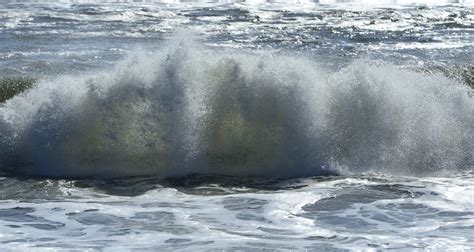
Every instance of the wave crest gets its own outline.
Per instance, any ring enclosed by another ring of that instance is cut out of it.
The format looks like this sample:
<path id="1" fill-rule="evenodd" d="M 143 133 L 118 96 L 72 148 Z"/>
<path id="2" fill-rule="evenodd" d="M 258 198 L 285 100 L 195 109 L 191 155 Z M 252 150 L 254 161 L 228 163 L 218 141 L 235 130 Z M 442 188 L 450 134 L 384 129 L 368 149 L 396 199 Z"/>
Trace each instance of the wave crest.
<path id="1" fill-rule="evenodd" d="M 440 75 L 426 75 L 384 64 L 359 61 L 344 69 L 334 72 L 302 57 L 287 57 L 263 53 L 259 55 L 237 54 L 220 55 L 214 52 L 205 52 L 185 43 L 154 53 L 136 52 L 119 64 L 111 71 L 84 76 L 67 76 L 51 81 L 41 81 L 31 90 L 7 101 L 0 109 L 0 141 L 4 147 L 0 153 L 0 167 L 5 170 L 43 176 L 110 177 L 143 175 L 178 176 L 198 173 L 246 176 L 287 177 L 316 175 L 337 172 L 349 173 L 369 171 L 410 174 L 420 174 L 445 170 L 471 169 L 474 163 L 473 154 L 474 104 L 468 87 Z"/>

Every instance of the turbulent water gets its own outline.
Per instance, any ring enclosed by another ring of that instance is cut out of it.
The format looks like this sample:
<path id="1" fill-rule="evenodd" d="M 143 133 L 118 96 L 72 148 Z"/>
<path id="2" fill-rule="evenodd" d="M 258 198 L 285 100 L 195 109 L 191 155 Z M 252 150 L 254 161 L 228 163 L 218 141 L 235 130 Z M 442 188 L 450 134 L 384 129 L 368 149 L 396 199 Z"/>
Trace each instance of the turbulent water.
<path id="1" fill-rule="evenodd" d="M 437 249 L 468 250 L 474 246 L 474 94 L 473 87 L 474 3 L 466 1 L 289 1 L 214 1 L 210 2 L 162 1 L 2 1 L 0 10 L 0 248 L 30 250 L 223 250 L 251 251 L 258 250 Z"/>

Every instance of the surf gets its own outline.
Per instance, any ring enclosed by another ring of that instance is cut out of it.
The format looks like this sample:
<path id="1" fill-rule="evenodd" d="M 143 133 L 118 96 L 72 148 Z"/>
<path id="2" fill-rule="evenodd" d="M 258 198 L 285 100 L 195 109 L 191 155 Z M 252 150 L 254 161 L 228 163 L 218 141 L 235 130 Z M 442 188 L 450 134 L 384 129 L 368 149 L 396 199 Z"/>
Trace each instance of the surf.
<path id="1" fill-rule="evenodd" d="M 28 90 L 6 101 L 0 108 L 0 169 L 9 173 L 53 177 L 103 177 L 107 178 L 151 175 L 163 177 L 174 177 L 195 174 L 211 174 L 281 178 L 301 177 L 328 174 L 350 174 L 364 172 L 379 172 L 391 174 L 418 175 L 472 169 L 474 162 L 474 102 L 471 88 L 458 81 L 439 74 L 428 74 L 398 67 L 389 63 L 358 59 L 340 70 L 332 70 L 302 56 L 289 56 L 268 52 L 253 53 L 233 52 L 222 53 L 202 48 L 191 41 L 172 41 L 158 52 L 135 51 L 110 70 L 39 80 Z"/>

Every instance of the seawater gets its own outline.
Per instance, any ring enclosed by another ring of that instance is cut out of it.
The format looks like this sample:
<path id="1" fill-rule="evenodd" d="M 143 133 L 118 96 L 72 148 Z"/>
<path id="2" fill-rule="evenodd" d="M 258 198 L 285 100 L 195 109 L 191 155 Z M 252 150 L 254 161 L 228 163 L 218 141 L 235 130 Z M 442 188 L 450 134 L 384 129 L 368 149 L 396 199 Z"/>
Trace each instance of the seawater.
<path id="1" fill-rule="evenodd" d="M 474 179 L 474 111 L 472 68 L 474 10 L 471 2 L 309 2 L 176 2 L 156 1 L 140 2 L 86 1 L 41 2 L 7 1 L 0 6 L 0 77 L 17 90 L 26 90 L 0 104 L 0 247 L 7 250 L 227 250 L 232 251 L 289 250 L 401 249 L 468 250 L 474 245 L 473 203 Z M 29 87 L 16 88 L 24 82 L 26 77 Z"/>

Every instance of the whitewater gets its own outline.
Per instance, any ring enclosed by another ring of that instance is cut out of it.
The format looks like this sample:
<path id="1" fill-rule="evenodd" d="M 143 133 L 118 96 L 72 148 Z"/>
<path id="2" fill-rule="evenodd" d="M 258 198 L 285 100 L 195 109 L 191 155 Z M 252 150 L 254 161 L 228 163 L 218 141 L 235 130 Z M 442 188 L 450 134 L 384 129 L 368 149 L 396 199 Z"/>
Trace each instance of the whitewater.
<path id="1" fill-rule="evenodd" d="M 204 1 L 5 1 L 0 4 L 0 244 L 1 250 L 56 251 L 85 250 L 221 251 L 420 250 L 470 250 L 474 245 L 474 97 L 473 65 L 474 13 L 473 2 L 467 1 Z"/>

